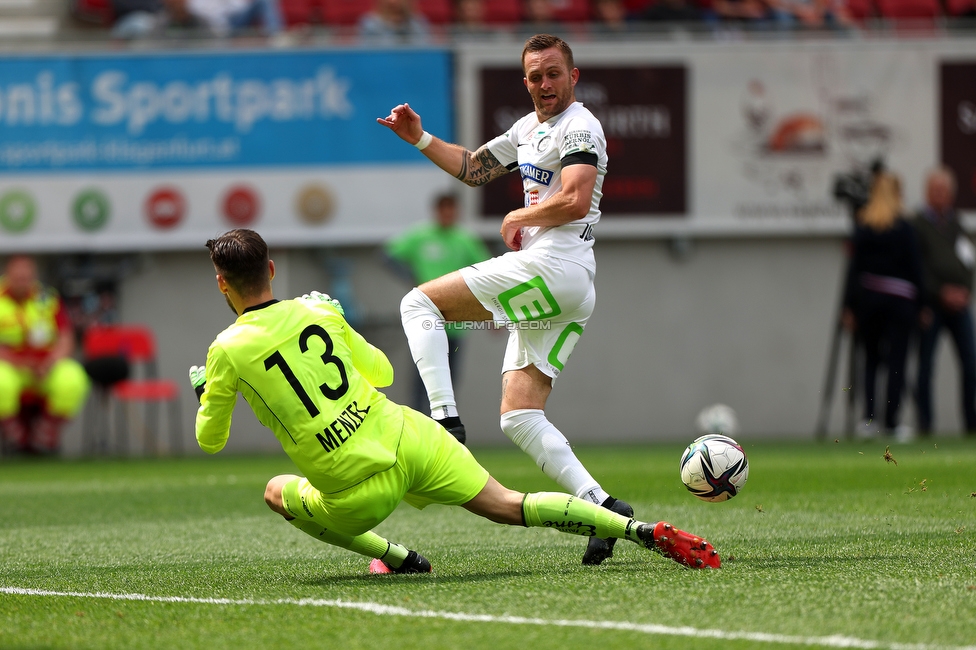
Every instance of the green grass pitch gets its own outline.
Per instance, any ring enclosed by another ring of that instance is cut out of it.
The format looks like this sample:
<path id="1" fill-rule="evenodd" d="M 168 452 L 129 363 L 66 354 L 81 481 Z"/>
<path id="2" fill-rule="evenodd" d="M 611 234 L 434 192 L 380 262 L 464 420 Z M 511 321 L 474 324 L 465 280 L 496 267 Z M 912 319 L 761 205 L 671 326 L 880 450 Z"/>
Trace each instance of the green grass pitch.
<path id="1" fill-rule="evenodd" d="M 890 449 L 897 464 L 884 460 L 885 444 L 745 443 L 752 470 L 744 492 L 726 504 L 701 503 L 684 490 L 678 478 L 679 445 L 576 449 L 582 460 L 612 493 L 630 501 L 644 521 L 663 519 L 708 538 L 724 556 L 723 569 L 694 572 L 622 540 L 614 557 L 598 568 L 579 565 L 585 540 L 553 531 L 498 526 L 459 509 L 435 506 L 421 512 L 403 505 L 377 532 L 427 554 L 436 569 L 433 576 L 368 576 L 366 559 L 316 542 L 285 523 L 262 503 L 266 479 L 293 469 L 286 457 L 197 456 L 176 460 L 0 462 L 0 648 L 425 648 L 724 648 L 834 647 L 916 649 L 976 647 L 976 443 L 939 438 Z M 530 491 L 557 489 L 521 452 L 513 449 L 473 450 L 482 463 L 507 486 Z"/>

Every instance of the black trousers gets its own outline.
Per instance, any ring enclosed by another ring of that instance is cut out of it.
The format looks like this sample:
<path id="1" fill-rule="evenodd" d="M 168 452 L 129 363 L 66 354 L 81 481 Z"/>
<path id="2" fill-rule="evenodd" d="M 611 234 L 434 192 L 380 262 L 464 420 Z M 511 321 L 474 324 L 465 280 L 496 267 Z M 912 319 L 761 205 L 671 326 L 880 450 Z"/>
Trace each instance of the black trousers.
<path id="1" fill-rule="evenodd" d="M 865 352 L 865 374 L 864 379 L 865 419 L 872 420 L 876 418 L 876 381 L 879 369 L 883 364 L 887 369 L 886 398 L 884 412 L 884 428 L 890 431 L 899 424 L 899 412 L 905 385 L 905 371 L 909 341 L 916 322 L 918 310 L 916 301 L 894 296 L 865 290 L 860 297 L 857 313 L 857 324 Z"/>

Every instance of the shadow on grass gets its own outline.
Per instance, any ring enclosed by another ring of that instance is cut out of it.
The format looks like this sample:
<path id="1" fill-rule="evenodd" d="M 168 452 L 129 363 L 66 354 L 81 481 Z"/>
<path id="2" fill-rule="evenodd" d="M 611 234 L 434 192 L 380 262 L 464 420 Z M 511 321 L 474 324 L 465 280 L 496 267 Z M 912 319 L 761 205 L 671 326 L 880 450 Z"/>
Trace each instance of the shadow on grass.
<path id="1" fill-rule="evenodd" d="M 400 585 L 409 580 L 434 580 L 440 584 L 473 584 L 481 582 L 526 578 L 549 580 L 556 578 L 568 578 L 574 581 L 585 580 L 589 577 L 596 579 L 606 578 L 612 576 L 628 576 L 638 572 L 646 572 L 661 569 L 687 570 L 675 563 L 654 561 L 652 565 L 637 559 L 613 559 L 600 566 L 586 567 L 580 564 L 550 565 L 520 569 L 463 571 L 461 568 L 454 572 L 449 564 L 442 565 L 442 571 L 438 573 L 438 564 L 434 562 L 434 574 L 392 574 L 372 575 L 366 572 L 354 574 L 338 575 L 327 575 L 296 580 L 297 584 L 319 587 L 347 585 L 353 583 L 359 583 Z"/>
<path id="2" fill-rule="evenodd" d="M 873 563 L 882 564 L 888 564 L 892 562 L 904 562 L 918 559 L 914 556 L 900 554 L 898 555 L 853 555 L 845 557 L 835 556 L 800 556 L 742 557 L 738 556 L 726 561 L 726 566 L 746 567 L 758 570 L 781 569 L 807 569 L 823 567 L 850 566 L 862 566 Z"/>

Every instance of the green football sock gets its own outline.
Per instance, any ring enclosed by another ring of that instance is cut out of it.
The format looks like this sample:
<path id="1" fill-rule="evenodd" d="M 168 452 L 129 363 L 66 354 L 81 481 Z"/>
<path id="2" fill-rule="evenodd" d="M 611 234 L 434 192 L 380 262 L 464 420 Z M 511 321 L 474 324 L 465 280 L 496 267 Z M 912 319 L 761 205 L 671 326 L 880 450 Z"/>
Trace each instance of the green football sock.
<path id="1" fill-rule="evenodd" d="M 368 557 L 381 559 L 398 569 L 408 554 L 408 549 L 398 544 L 393 544 L 371 531 L 357 536 L 345 535 L 325 528 L 313 522 L 296 519 L 287 520 L 293 526 L 313 537 L 329 544 L 343 548 Z"/>
<path id="2" fill-rule="evenodd" d="M 526 526 L 553 528 L 562 532 L 584 536 L 623 538 L 637 541 L 636 530 L 638 522 L 586 501 L 565 493 L 542 492 L 527 494 L 523 500 L 522 511 Z"/>

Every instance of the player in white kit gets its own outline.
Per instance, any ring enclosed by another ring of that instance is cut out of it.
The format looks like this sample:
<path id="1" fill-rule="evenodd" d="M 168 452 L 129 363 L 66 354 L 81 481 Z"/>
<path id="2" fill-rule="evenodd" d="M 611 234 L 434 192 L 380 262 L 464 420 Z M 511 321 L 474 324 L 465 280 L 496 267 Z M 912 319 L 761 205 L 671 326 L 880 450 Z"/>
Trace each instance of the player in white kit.
<path id="1" fill-rule="evenodd" d="M 574 87 L 579 78 L 570 47 L 558 37 L 537 34 L 526 42 L 522 55 L 524 82 L 536 109 L 516 122 L 509 131 L 472 152 L 439 139 L 423 130 L 420 116 L 406 104 L 395 106 L 388 117 L 376 120 L 422 151 L 433 163 L 470 186 L 479 186 L 517 169 L 523 178 L 524 206 L 506 214 L 499 233 L 512 252 L 429 281 L 407 293 L 401 304 L 401 318 L 411 351 L 428 393 L 433 418 L 464 443 L 466 433 L 458 415 L 448 361 L 448 338 L 439 323 L 446 321 L 493 321 L 505 323 L 510 333 L 502 369 L 501 428 L 541 469 L 567 491 L 630 518 L 634 509 L 609 495 L 577 459 L 564 435 L 546 418 L 545 405 L 555 381 L 584 330 L 595 305 L 593 239 L 593 226 L 599 221 L 603 179 L 607 170 L 606 141 L 601 124 L 582 104 L 575 101 Z M 598 564 L 612 555 L 614 539 L 590 538 L 582 563 Z"/>

